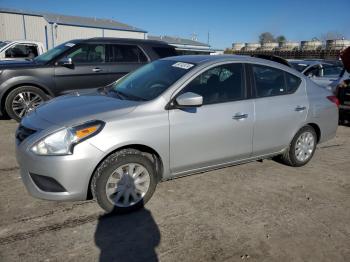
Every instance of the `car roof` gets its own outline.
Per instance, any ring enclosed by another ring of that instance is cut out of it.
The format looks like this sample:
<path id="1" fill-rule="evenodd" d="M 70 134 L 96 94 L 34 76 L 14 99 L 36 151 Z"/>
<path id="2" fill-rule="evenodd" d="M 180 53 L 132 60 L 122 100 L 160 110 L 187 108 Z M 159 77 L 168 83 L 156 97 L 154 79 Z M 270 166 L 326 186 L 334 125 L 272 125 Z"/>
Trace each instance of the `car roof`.
<path id="1" fill-rule="evenodd" d="M 255 63 L 273 66 L 273 67 L 277 67 L 285 70 L 286 71 L 294 70 L 292 68 L 280 63 L 264 59 L 249 56 L 241 55 L 185 55 L 181 56 L 175 56 L 163 58 L 163 60 L 169 60 L 183 62 L 188 63 L 201 64 L 221 62 L 229 61 L 236 62 L 242 62 Z"/>
<path id="2" fill-rule="evenodd" d="M 29 43 L 42 44 L 42 43 L 38 41 L 26 40 L 14 40 L 10 41 L 6 40 L 4 41 L 0 41 L 2 42 L 9 43 L 7 44 L 12 43 Z"/>
<path id="3" fill-rule="evenodd" d="M 103 37 L 93 37 L 95 38 L 81 39 L 75 39 L 68 42 L 84 43 L 83 42 L 87 43 L 92 42 L 114 43 L 123 43 L 128 44 L 126 43 L 135 44 L 141 44 L 154 45 L 161 46 L 159 45 L 167 46 L 171 46 L 165 42 L 156 40 L 140 39 L 123 38 Z"/>

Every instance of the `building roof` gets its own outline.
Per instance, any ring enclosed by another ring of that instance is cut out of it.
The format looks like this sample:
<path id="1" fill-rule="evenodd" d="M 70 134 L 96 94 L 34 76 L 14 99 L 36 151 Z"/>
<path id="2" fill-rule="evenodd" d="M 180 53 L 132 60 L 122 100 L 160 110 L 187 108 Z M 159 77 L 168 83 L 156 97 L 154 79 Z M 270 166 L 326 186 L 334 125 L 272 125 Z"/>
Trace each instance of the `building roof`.
<path id="1" fill-rule="evenodd" d="M 129 31 L 142 32 L 147 33 L 147 31 L 120 22 L 115 20 L 109 19 L 93 18 L 89 17 L 73 16 L 65 15 L 50 13 L 29 11 L 25 10 L 15 9 L 0 8 L 0 12 L 6 13 L 23 14 L 27 15 L 40 16 L 44 18 L 48 23 L 54 23 L 64 25 L 78 26 L 96 28 L 118 30 Z"/>
<path id="2" fill-rule="evenodd" d="M 168 43 L 168 44 L 179 45 L 189 45 L 194 46 L 210 48 L 210 45 L 197 41 L 194 40 L 177 37 L 165 36 L 153 36 L 149 35 L 148 38 L 148 39 L 155 40 L 164 41 Z"/>

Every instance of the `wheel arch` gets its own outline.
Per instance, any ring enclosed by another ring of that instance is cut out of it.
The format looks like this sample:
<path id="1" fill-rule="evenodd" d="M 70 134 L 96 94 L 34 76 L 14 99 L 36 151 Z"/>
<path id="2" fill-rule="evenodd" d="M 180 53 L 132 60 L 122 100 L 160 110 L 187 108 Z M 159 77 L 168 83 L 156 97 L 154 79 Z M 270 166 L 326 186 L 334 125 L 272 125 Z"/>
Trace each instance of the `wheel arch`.
<path id="1" fill-rule="evenodd" d="M 160 155 L 157 151 L 150 147 L 142 144 L 128 144 L 130 145 L 125 145 L 113 150 L 103 157 L 96 166 L 91 175 L 90 178 L 88 186 L 87 195 L 87 199 L 92 199 L 93 197 L 91 189 L 91 183 L 95 172 L 102 162 L 112 154 L 116 152 L 120 151 L 124 149 L 134 149 L 140 151 L 142 155 L 143 155 L 147 157 L 155 164 L 157 177 L 157 182 L 161 181 L 163 176 L 164 167 L 163 165 L 163 161 Z"/>
<path id="2" fill-rule="evenodd" d="M 317 142 L 318 144 L 321 138 L 321 130 L 319 126 L 320 125 L 318 125 L 315 123 L 309 123 L 305 124 L 308 125 L 312 127 L 315 131 L 317 136 Z"/>
<path id="3" fill-rule="evenodd" d="M 52 97 L 54 96 L 52 92 L 46 87 L 42 85 L 36 83 L 28 82 L 22 82 L 24 83 L 19 83 L 11 86 L 6 89 L 3 93 L 0 99 L 0 110 L 4 113 L 6 113 L 4 107 L 5 109 L 5 103 L 6 99 L 10 92 L 16 89 L 24 86 L 28 86 L 35 87 L 41 90 L 50 97 Z"/>

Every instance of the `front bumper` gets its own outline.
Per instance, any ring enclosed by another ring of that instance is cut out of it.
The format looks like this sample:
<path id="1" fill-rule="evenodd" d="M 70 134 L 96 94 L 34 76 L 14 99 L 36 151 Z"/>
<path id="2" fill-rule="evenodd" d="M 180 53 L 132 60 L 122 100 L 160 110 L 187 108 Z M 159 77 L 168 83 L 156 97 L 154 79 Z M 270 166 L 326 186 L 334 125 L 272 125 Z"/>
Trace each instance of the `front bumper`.
<path id="1" fill-rule="evenodd" d="M 29 150 L 30 145 L 32 145 L 31 139 L 27 139 L 20 143 L 17 140 L 16 151 L 16 155 L 20 168 L 21 177 L 29 193 L 35 197 L 48 200 L 85 200 L 87 196 L 90 179 L 95 169 L 99 162 L 103 157 L 103 152 L 93 146 L 87 141 L 85 141 L 75 146 L 73 155 L 57 156 L 40 156 L 36 155 Z M 43 186 L 36 181 L 31 174 L 47 177 L 52 181 L 56 181 L 65 190 L 62 192 L 55 192 L 48 187 L 48 191 L 42 190 Z"/>

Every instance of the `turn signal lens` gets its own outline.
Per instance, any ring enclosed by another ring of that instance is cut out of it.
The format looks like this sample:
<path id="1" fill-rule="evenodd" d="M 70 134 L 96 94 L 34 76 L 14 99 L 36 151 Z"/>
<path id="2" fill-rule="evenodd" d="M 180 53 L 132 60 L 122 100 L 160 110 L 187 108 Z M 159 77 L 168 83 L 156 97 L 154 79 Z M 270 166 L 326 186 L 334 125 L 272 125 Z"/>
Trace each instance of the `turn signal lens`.
<path id="1" fill-rule="evenodd" d="M 75 135 L 79 140 L 84 138 L 92 134 L 98 130 L 100 126 L 101 125 L 96 125 L 94 126 L 88 127 L 81 129 L 75 130 Z"/>

